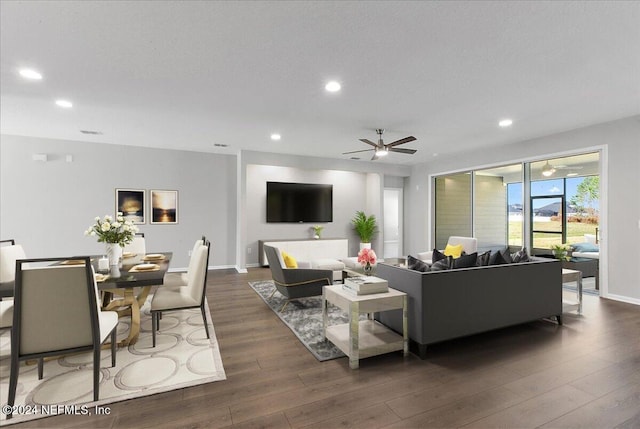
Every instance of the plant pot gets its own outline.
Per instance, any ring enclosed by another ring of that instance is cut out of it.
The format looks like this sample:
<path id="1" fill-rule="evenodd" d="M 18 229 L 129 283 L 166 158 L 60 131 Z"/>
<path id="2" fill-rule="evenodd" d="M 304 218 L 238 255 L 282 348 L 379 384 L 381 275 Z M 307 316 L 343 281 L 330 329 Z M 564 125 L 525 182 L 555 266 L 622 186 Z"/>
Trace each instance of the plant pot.
<path id="1" fill-rule="evenodd" d="M 370 249 L 371 249 L 371 243 L 363 243 L 361 242 L 359 246 L 360 246 L 359 249 L 361 250 L 365 248 Z"/>

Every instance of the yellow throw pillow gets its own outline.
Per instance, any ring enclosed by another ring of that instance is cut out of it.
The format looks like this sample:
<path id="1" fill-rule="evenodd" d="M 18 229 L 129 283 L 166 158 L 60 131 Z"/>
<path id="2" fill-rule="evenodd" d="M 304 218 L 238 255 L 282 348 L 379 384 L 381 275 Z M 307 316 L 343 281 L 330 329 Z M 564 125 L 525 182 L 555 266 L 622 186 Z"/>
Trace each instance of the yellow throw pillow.
<path id="1" fill-rule="evenodd" d="M 298 268 L 297 261 L 294 257 L 284 251 L 282 251 L 282 256 L 284 261 L 287 268 Z"/>
<path id="2" fill-rule="evenodd" d="M 447 256 L 451 256 L 454 258 L 459 258 L 461 255 L 463 250 L 463 246 L 462 245 L 458 245 L 454 246 L 447 244 L 445 249 L 443 253 Z"/>

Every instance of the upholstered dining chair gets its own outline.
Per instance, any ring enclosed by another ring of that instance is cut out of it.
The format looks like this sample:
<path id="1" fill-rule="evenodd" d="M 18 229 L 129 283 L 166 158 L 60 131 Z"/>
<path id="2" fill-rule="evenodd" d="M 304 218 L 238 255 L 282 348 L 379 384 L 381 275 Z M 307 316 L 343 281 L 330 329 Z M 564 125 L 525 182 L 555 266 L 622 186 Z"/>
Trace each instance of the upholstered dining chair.
<path id="1" fill-rule="evenodd" d="M 160 319 L 163 312 L 196 308 L 200 308 L 207 338 L 210 338 L 205 308 L 206 286 L 208 267 L 208 263 L 210 252 L 210 242 L 206 239 L 204 245 L 198 246 L 192 255 L 194 262 L 192 268 L 188 274 L 188 283 L 182 286 L 166 287 L 162 286 L 157 289 L 151 302 L 152 328 L 152 344 L 154 348 L 156 344 L 156 332 L 159 328 Z"/>
<path id="2" fill-rule="evenodd" d="M 82 265 L 64 265 L 65 258 L 26 259 L 17 261 L 12 333 L 11 338 L 11 364 L 8 400 L 9 410 L 15 402 L 17 384 L 21 360 L 38 359 L 38 377 L 42 380 L 45 357 L 91 350 L 93 354 L 93 401 L 99 400 L 99 384 L 101 345 L 110 337 L 111 342 L 111 365 L 116 366 L 116 330 L 118 323 L 118 316 L 116 312 L 101 311 L 98 300 L 97 285 L 89 257 L 73 257 L 73 260 L 83 260 Z"/>
<path id="3" fill-rule="evenodd" d="M 16 261 L 19 259 L 25 259 L 26 256 L 22 246 L 15 243 L 14 239 L 0 240 L 0 299 L 14 296 L 14 285 Z"/>
<path id="4" fill-rule="evenodd" d="M 273 281 L 278 292 L 288 299 L 279 311 L 283 311 L 290 301 L 300 298 L 321 295 L 324 286 L 332 284 L 333 274 L 333 270 L 292 268 L 285 268 L 280 250 L 275 247 L 265 245 L 264 248 L 272 275 Z"/>
<path id="5" fill-rule="evenodd" d="M 123 253 L 127 252 L 138 255 L 146 255 L 146 245 L 144 233 L 136 233 L 134 237 L 132 242 L 126 245 L 123 249 Z"/>
<path id="6" fill-rule="evenodd" d="M 195 260 L 194 255 L 199 247 L 204 245 L 206 241 L 206 237 L 204 236 L 200 239 L 196 240 L 192 249 L 188 267 L 187 272 L 179 273 L 167 273 L 164 278 L 163 288 L 172 288 L 184 286 L 188 284 L 189 280 L 189 272 L 192 272 L 194 269 Z"/>

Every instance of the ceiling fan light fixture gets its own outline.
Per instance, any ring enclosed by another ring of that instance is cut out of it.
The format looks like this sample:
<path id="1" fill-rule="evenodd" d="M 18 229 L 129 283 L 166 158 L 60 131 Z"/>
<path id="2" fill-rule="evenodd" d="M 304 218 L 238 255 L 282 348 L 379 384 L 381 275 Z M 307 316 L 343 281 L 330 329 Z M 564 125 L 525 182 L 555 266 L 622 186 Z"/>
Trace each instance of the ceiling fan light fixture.
<path id="1" fill-rule="evenodd" d="M 376 156 L 378 157 L 382 157 L 388 155 L 388 149 L 386 148 L 378 148 L 380 149 L 376 149 Z"/>
<path id="2" fill-rule="evenodd" d="M 336 81 L 329 81 L 325 86 L 326 91 L 331 92 L 336 92 L 340 91 L 341 87 L 340 83 Z"/>
<path id="3" fill-rule="evenodd" d="M 545 165 L 543 166 L 542 171 L 542 175 L 546 177 L 549 177 L 555 173 L 556 169 L 551 165 L 550 165 L 548 161 L 547 161 Z"/>
<path id="4" fill-rule="evenodd" d="M 23 78 L 31 80 L 42 80 L 43 77 L 42 74 L 35 70 L 31 69 L 21 69 L 20 68 L 19 73 Z"/>

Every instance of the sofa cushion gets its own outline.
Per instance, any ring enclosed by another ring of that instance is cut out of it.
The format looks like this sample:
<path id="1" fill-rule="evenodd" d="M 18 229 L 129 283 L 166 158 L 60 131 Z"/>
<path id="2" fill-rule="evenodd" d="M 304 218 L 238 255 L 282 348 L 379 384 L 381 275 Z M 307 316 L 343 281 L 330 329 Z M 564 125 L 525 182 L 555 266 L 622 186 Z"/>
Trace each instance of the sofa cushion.
<path id="1" fill-rule="evenodd" d="M 475 267 L 477 262 L 477 258 L 478 256 L 477 252 L 469 254 L 464 254 L 457 258 L 453 258 L 452 269 Z"/>
<path id="2" fill-rule="evenodd" d="M 528 262 L 530 259 L 528 254 L 526 248 L 523 247 L 522 249 L 516 252 L 511 254 L 510 256 L 513 263 Z"/>
<path id="3" fill-rule="evenodd" d="M 333 259 L 319 259 L 311 261 L 311 265 L 313 269 L 323 269 L 335 271 L 341 271 L 345 269 L 345 265 L 343 262 Z"/>
<path id="4" fill-rule="evenodd" d="M 440 260 L 447 258 L 447 255 L 437 249 L 434 249 L 432 253 L 432 263 L 434 263 Z"/>
<path id="5" fill-rule="evenodd" d="M 417 271 L 424 272 L 428 272 L 429 270 L 429 265 L 423 261 L 410 255 L 407 258 L 407 267 L 410 269 Z"/>
<path id="6" fill-rule="evenodd" d="M 285 251 L 281 251 L 282 255 L 286 268 L 298 268 L 298 265 L 296 259 Z"/>
<path id="7" fill-rule="evenodd" d="M 439 271 L 450 270 L 452 265 L 453 257 L 449 256 L 444 259 L 439 260 L 433 263 L 429 269 L 429 271 Z"/>
<path id="8" fill-rule="evenodd" d="M 453 245 L 447 244 L 443 253 L 447 256 L 453 256 L 451 257 L 456 258 L 460 257 L 463 251 L 463 247 L 462 244 L 457 245 Z"/>
<path id="9" fill-rule="evenodd" d="M 599 252 L 599 246 L 596 245 L 591 243 L 588 243 L 584 242 L 586 243 L 581 243 L 571 244 L 573 251 L 578 252 Z"/>
<path id="10" fill-rule="evenodd" d="M 511 254 L 508 247 L 500 252 L 503 258 L 507 264 L 509 264 L 513 262 L 511 255 Z"/>
<path id="11" fill-rule="evenodd" d="M 500 265 L 509 263 L 505 260 L 505 259 L 502 252 L 498 251 L 496 251 L 496 252 L 492 254 L 489 261 L 489 265 Z"/>
<path id="12" fill-rule="evenodd" d="M 491 251 L 487 251 L 477 256 L 477 266 L 488 266 L 489 264 L 490 259 L 491 255 Z"/>

